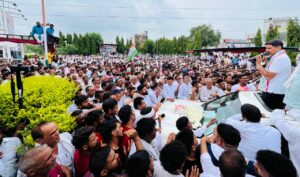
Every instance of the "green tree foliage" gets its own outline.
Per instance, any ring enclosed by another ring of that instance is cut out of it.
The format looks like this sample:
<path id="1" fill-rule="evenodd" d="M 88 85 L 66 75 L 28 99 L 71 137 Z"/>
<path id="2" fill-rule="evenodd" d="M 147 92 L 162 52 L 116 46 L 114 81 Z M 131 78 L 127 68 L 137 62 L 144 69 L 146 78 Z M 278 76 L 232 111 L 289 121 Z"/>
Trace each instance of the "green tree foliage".
<path id="1" fill-rule="evenodd" d="M 117 46 L 117 53 L 124 54 L 126 50 L 126 46 L 125 45 L 124 40 L 122 37 L 120 40 L 119 36 L 117 36 L 115 41 Z"/>
<path id="2" fill-rule="evenodd" d="M 34 127 L 42 121 L 46 121 L 55 122 L 58 126 L 61 132 L 70 131 L 76 126 L 74 119 L 67 112 L 67 107 L 72 103 L 71 101 L 77 90 L 74 83 L 69 82 L 68 80 L 59 78 L 42 76 L 38 76 L 36 77 L 23 78 L 23 86 L 24 90 L 23 97 L 23 101 L 24 109 L 18 109 L 18 103 L 13 103 L 11 94 L 10 83 L 0 85 L 0 114 L 1 119 L 8 127 L 12 128 L 16 126 L 20 121 L 24 120 L 28 120 L 31 122 L 29 124 L 21 134 L 23 136 L 25 145 L 34 145 L 33 141 L 30 134 L 32 128 Z M 16 93 L 17 95 L 17 88 Z"/>
<path id="3" fill-rule="evenodd" d="M 25 44 L 24 46 L 24 50 L 25 54 L 31 53 L 35 53 L 39 55 L 42 55 L 43 53 L 43 47 L 39 45 L 35 45 Z"/>
<path id="4" fill-rule="evenodd" d="M 60 55 L 73 54 L 77 54 L 78 50 L 79 49 L 75 46 L 77 45 L 71 44 L 68 45 L 63 47 L 60 47 L 58 50 L 58 54 Z"/>
<path id="5" fill-rule="evenodd" d="M 260 27 L 257 31 L 257 32 L 254 38 L 254 41 L 253 41 L 256 47 L 258 47 L 262 46 L 262 37 L 261 30 Z"/>
<path id="6" fill-rule="evenodd" d="M 59 32 L 59 39 L 60 37 L 59 45 L 61 46 L 65 46 L 66 45 L 65 42 L 66 38 L 60 30 Z"/>
<path id="7" fill-rule="evenodd" d="M 99 52 L 99 48 L 103 42 L 102 36 L 100 34 L 96 33 L 85 33 L 84 35 L 80 34 L 79 35 L 75 33 L 72 35 L 67 33 L 67 37 L 63 37 L 65 36 L 60 32 L 60 49 L 58 49 L 60 55 L 61 54 L 74 54 L 89 55 L 98 54 Z"/>
<path id="8" fill-rule="evenodd" d="M 66 43 L 69 44 L 73 44 L 72 34 L 67 34 L 66 39 Z"/>
<path id="9" fill-rule="evenodd" d="M 221 35 L 219 32 L 215 32 L 210 25 L 200 25 L 202 26 L 195 27 L 191 29 L 189 39 L 190 41 L 188 47 L 190 49 L 199 49 L 204 47 L 205 48 L 209 46 L 215 46 L 220 43 L 219 42 L 221 37 Z"/>
<path id="10" fill-rule="evenodd" d="M 300 46 L 300 27 L 298 19 L 294 19 L 296 20 L 290 20 L 288 24 L 287 31 L 287 47 L 295 47 L 299 48 Z M 297 63 L 296 62 L 296 59 L 297 53 L 293 52 L 288 52 L 288 54 L 293 64 Z"/>
<path id="11" fill-rule="evenodd" d="M 290 47 L 300 47 L 300 27 L 298 19 L 294 19 L 296 20 L 290 20 L 288 24 L 287 31 L 287 46 Z"/>
<path id="12" fill-rule="evenodd" d="M 266 36 L 266 42 L 277 39 L 281 38 L 280 37 L 280 35 L 278 26 L 275 26 L 275 27 L 272 25 L 270 25 Z"/>
<path id="13" fill-rule="evenodd" d="M 143 53 L 147 53 L 152 55 L 154 52 L 154 41 L 149 39 L 148 39 L 144 41 L 142 45 L 141 52 Z"/>

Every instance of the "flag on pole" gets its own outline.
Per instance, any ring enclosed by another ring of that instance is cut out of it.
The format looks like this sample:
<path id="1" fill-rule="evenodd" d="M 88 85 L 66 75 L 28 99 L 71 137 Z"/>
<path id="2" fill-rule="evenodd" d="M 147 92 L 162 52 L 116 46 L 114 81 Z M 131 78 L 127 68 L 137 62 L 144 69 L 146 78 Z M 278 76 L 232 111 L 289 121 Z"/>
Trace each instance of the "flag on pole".
<path id="1" fill-rule="evenodd" d="M 133 58 L 138 54 L 138 52 L 136 48 L 135 47 L 134 38 L 131 42 L 131 46 L 128 53 L 128 59 L 127 57 L 128 61 L 129 63 L 132 59 Z"/>

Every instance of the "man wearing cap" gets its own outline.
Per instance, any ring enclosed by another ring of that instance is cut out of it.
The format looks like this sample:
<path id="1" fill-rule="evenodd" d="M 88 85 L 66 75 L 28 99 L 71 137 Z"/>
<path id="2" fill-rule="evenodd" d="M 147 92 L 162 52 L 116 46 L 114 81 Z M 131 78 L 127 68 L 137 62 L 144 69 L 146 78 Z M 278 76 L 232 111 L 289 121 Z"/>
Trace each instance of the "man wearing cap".
<path id="1" fill-rule="evenodd" d="M 261 63 L 264 58 L 260 54 L 256 58 L 256 67 L 259 72 L 263 76 L 261 82 L 263 94 L 262 92 L 262 98 L 266 105 L 271 109 L 282 109 L 286 106 L 283 102 L 284 96 L 286 89 L 284 86 L 284 82 L 288 80 L 290 76 L 291 72 L 291 62 L 289 57 L 284 50 L 282 50 L 283 46 L 282 42 L 278 40 L 274 40 L 266 43 L 266 52 L 270 53 L 271 58 L 266 67 L 263 68 Z"/>

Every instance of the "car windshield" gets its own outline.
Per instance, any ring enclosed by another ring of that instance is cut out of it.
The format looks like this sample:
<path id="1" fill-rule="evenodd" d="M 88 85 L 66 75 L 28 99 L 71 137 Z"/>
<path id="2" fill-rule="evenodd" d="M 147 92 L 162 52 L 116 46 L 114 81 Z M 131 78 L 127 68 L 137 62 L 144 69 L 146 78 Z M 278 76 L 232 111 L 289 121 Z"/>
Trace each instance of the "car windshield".
<path id="1" fill-rule="evenodd" d="M 202 125 L 206 125 L 212 118 L 216 118 L 217 119 L 217 123 L 221 123 L 225 121 L 227 118 L 232 116 L 236 114 L 241 114 L 240 107 L 241 107 L 241 103 L 239 99 L 239 95 L 238 92 L 235 92 L 209 102 L 203 104 L 204 114 L 203 118 L 201 121 Z M 210 134 L 215 126 L 214 126 L 209 127 L 209 128 L 205 134 Z"/>

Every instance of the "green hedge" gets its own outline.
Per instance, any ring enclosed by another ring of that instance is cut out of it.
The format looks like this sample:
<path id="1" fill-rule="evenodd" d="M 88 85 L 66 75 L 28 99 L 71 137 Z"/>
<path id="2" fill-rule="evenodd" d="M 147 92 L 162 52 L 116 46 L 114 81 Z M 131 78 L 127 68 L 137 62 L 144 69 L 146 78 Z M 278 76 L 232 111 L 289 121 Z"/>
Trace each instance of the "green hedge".
<path id="1" fill-rule="evenodd" d="M 67 112 L 67 107 L 73 102 L 71 101 L 77 90 L 74 83 L 70 82 L 67 80 L 59 78 L 46 76 L 35 76 L 33 77 L 25 78 L 21 81 L 23 81 L 24 94 L 23 92 L 23 101 L 24 109 L 18 110 L 18 103 L 13 103 L 12 98 L 10 86 L 10 82 L 0 85 L 0 118 L 8 127 L 12 128 L 16 126 L 21 120 L 28 120 L 31 122 L 29 124 L 21 134 L 23 136 L 25 145 L 34 145 L 34 142 L 31 137 L 30 134 L 32 128 L 42 121 L 48 121 L 55 122 L 59 128 L 61 132 L 67 131 L 71 131 L 75 127 L 75 123 L 74 119 Z M 17 100 L 17 89 L 16 87 L 16 102 Z"/>

